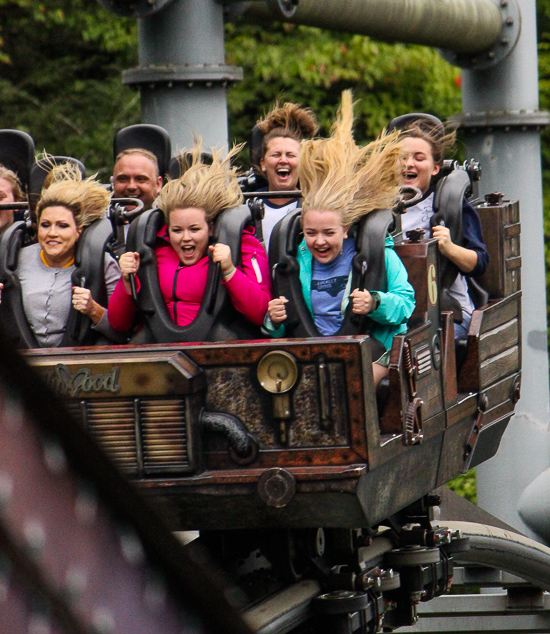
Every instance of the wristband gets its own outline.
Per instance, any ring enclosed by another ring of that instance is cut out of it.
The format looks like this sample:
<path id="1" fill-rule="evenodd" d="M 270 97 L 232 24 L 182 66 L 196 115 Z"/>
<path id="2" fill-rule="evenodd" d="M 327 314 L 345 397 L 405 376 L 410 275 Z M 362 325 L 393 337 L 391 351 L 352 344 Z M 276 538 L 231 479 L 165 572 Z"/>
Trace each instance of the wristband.
<path id="1" fill-rule="evenodd" d="M 234 265 L 233 268 L 227 273 L 223 273 L 221 274 L 225 277 L 231 275 L 236 269 L 236 268 Z"/>

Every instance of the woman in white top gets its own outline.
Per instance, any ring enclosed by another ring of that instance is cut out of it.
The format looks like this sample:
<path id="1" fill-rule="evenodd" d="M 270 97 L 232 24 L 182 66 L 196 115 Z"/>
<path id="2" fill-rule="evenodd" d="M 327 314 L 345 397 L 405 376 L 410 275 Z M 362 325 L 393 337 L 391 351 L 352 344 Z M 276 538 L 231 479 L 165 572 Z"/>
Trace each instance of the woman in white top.
<path id="1" fill-rule="evenodd" d="M 260 152 L 259 167 L 268 183 L 267 191 L 274 192 L 298 191 L 298 165 L 300 150 L 300 143 L 303 138 L 311 138 L 316 134 L 318 127 L 315 116 L 311 110 L 292 103 L 286 103 L 281 107 L 277 106 L 267 115 L 265 120 L 258 123 L 258 127 L 264 135 Z M 276 198 L 264 200 L 265 206 L 265 214 L 262 224 L 263 235 L 266 248 L 268 250 L 271 233 L 275 225 L 283 217 L 298 206 L 299 198 L 293 197 L 286 198 Z"/>

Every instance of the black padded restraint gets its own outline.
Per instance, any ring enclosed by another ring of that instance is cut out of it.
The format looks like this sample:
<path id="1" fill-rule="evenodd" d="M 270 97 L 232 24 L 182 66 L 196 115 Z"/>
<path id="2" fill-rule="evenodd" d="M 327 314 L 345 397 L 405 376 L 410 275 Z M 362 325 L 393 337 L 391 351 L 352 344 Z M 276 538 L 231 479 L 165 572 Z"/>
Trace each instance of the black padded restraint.
<path id="1" fill-rule="evenodd" d="M 154 209 L 141 214 L 131 225 L 128 236 L 128 250 L 138 252 L 140 256 L 139 278 L 141 287 L 138 296 L 138 306 L 155 341 L 164 343 L 177 342 L 193 342 L 237 338 L 240 334 L 233 333 L 229 317 L 233 315 L 233 307 L 225 289 L 221 282 L 218 265 L 209 260 L 205 293 L 198 313 L 192 323 L 185 326 L 177 326 L 169 314 L 160 290 L 157 264 L 154 249 L 158 232 L 165 223 L 164 215 L 160 210 Z M 241 262 L 241 243 L 243 230 L 251 221 L 250 211 L 247 205 L 223 211 L 216 219 L 212 242 L 221 242 L 230 246 L 233 262 L 238 266 Z M 219 328 L 220 322 L 224 323 L 224 328 Z"/>
<path id="2" fill-rule="evenodd" d="M 470 179 L 466 170 L 456 169 L 439 181 L 436 187 L 433 206 L 434 212 L 430 220 L 431 228 L 442 224 L 449 229 L 453 243 L 462 245 L 462 208 L 464 196 L 470 185 Z M 462 320 L 462 310 L 457 300 L 450 295 L 449 290 L 460 271 L 447 257 L 440 257 L 441 309 L 445 311 L 453 311 L 454 319 L 459 324 Z"/>
<path id="3" fill-rule="evenodd" d="M 25 132 L 18 130 L 4 129 L 0 131 L 0 164 L 15 172 L 17 175 L 23 187 L 23 191 L 27 191 L 29 187 L 31 167 L 34 161 L 35 144 L 31 136 Z"/>
<path id="4" fill-rule="evenodd" d="M 27 320 L 23 306 L 21 285 L 16 271 L 20 249 L 23 247 L 28 229 L 25 222 L 19 221 L 10 226 L 0 237 L 0 280 L 4 285 L 0 307 L 0 317 L 4 329 L 16 348 L 38 348 L 38 343 Z"/>
<path id="5" fill-rule="evenodd" d="M 270 245 L 270 265 L 273 270 L 275 295 L 286 297 L 289 301 L 286 306 L 287 318 L 285 325 L 289 331 L 289 336 L 298 337 L 316 337 L 320 336 L 304 299 L 300 280 L 297 253 L 302 237 L 300 218 L 302 210 L 298 209 L 286 215 L 275 227 L 272 233 Z M 357 252 L 352 261 L 352 276 L 351 289 L 360 288 L 368 290 L 386 292 L 387 286 L 385 260 L 385 239 L 394 218 L 391 210 L 376 210 L 366 215 L 359 224 L 356 245 Z M 363 334 L 369 330 L 369 317 L 359 318 L 353 314 L 350 301 L 347 308 L 343 323 L 335 335 L 350 335 Z M 366 272 L 362 264 L 366 262 Z"/>

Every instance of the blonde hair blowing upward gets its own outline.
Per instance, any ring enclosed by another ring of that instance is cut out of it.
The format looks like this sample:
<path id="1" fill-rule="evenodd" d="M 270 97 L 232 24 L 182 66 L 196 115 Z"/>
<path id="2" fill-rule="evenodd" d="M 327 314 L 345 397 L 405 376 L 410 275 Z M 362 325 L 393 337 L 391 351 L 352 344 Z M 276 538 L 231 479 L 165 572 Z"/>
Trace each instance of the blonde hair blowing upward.
<path id="1" fill-rule="evenodd" d="M 48 185 L 43 189 L 37 208 L 37 217 L 39 221 L 43 209 L 54 206 L 62 206 L 68 208 L 73 214 L 77 227 L 84 228 L 96 220 L 105 216 L 111 196 L 104 186 L 95 179 L 95 175 L 83 180 L 80 170 L 72 162 L 54 166 L 47 178 Z"/>
<path id="2" fill-rule="evenodd" d="M 156 201 L 157 207 L 163 211 L 167 222 L 169 222 L 170 213 L 176 209 L 196 208 L 204 210 L 207 222 L 212 222 L 222 210 L 240 205 L 244 199 L 237 180 L 237 168 L 231 166 L 231 161 L 235 155 L 239 153 L 244 144 L 233 147 L 226 157 L 222 158 L 223 150 L 212 148 L 212 165 L 203 163 L 201 158 L 202 142 L 197 139 L 190 153 L 191 161 L 183 175 L 177 179 L 171 180 L 163 187 Z M 189 164 L 182 155 L 182 163 Z"/>
<path id="3" fill-rule="evenodd" d="M 302 141 L 299 167 L 301 188 L 303 196 L 302 214 L 311 209 L 337 211 L 341 216 L 343 225 L 348 226 L 375 209 L 390 208 L 394 205 L 399 189 L 399 184 L 402 170 L 401 159 L 402 152 L 398 132 L 390 134 L 383 133 L 379 138 L 362 148 L 356 146 L 353 136 L 353 107 L 351 91 L 343 91 L 342 101 L 330 138 Z"/>

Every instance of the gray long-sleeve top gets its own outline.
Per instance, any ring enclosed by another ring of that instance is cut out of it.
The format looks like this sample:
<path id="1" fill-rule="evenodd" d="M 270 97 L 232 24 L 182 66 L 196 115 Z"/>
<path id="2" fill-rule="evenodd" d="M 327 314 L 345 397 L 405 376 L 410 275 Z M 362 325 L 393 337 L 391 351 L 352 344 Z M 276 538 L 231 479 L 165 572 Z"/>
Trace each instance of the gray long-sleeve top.
<path id="1" fill-rule="evenodd" d="M 57 347 L 62 341 L 71 307 L 72 291 L 71 275 L 75 268 L 74 264 L 64 268 L 47 267 L 40 257 L 41 246 L 37 243 L 24 248 L 20 251 L 17 271 L 22 289 L 23 305 L 26 317 L 35 335 L 40 347 Z M 110 255 L 105 254 L 104 263 L 104 270 L 108 296 L 112 293 L 121 274 L 119 266 Z M 117 338 L 117 333 L 110 327 L 106 309 L 99 323 L 93 327 L 109 338 Z"/>

